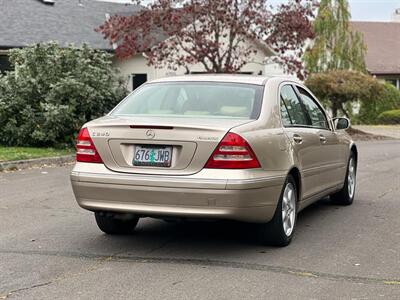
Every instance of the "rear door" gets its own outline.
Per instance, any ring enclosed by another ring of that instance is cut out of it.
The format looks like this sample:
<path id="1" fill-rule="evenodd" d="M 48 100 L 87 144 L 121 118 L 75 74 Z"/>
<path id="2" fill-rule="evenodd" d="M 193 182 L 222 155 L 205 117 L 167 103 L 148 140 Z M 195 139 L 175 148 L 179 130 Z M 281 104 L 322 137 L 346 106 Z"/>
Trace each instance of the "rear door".
<path id="1" fill-rule="evenodd" d="M 321 149 L 319 158 L 320 180 L 323 189 L 327 189 L 335 186 L 339 184 L 343 181 L 343 168 L 345 167 L 344 163 L 345 159 L 343 158 L 344 152 L 339 142 L 339 139 L 335 131 L 332 130 L 326 114 L 317 101 L 306 89 L 296 84 L 295 88 L 296 88 L 306 110 L 312 126 L 313 130 L 318 137 L 320 142 L 320 147 Z"/>
<path id="2" fill-rule="evenodd" d="M 310 122 L 304 107 L 298 96 L 294 87 L 290 84 L 283 84 L 280 89 L 280 102 L 282 121 L 285 131 L 291 142 L 294 151 L 297 157 L 300 171 L 302 175 L 302 190 L 304 199 L 321 191 L 321 180 L 317 171 L 320 165 L 320 161 L 319 158 L 321 154 L 320 140 L 314 129 L 310 127 Z"/>

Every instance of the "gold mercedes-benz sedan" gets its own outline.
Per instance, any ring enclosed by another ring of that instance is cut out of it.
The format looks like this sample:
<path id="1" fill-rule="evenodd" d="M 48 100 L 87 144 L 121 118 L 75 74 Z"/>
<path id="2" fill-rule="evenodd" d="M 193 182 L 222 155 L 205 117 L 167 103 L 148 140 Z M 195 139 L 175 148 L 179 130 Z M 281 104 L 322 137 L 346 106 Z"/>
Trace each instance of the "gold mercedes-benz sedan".
<path id="1" fill-rule="evenodd" d="M 341 118 L 331 119 L 311 92 L 300 83 L 287 78 L 234 75 L 194 75 L 156 80 L 143 85 L 128 96 L 107 115 L 84 125 L 78 134 L 76 162 L 71 174 L 72 187 L 78 203 L 81 207 L 94 212 L 98 226 L 104 232 L 110 234 L 127 234 L 132 233 L 139 219 L 143 217 L 190 219 L 226 219 L 256 223 L 253 228 L 261 242 L 281 246 L 289 244 L 293 236 L 298 212 L 312 203 L 328 195 L 337 203 L 349 205 L 353 202 L 356 182 L 357 147 L 344 130 L 349 127 L 349 119 Z"/>

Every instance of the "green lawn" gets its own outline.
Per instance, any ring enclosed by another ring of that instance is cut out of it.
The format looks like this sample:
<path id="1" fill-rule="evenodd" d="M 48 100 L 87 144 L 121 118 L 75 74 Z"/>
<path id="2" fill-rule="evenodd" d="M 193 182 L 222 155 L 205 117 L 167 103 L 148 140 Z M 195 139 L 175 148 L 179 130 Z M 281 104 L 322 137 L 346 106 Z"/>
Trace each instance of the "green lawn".
<path id="1" fill-rule="evenodd" d="M 74 153 L 74 149 L 65 149 L 45 148 L 23 147 L 10 147 L 0 146 L 0 161 L 8 161 L 28 159 L 38 158 L 51 157 L 66 155 Z"/>

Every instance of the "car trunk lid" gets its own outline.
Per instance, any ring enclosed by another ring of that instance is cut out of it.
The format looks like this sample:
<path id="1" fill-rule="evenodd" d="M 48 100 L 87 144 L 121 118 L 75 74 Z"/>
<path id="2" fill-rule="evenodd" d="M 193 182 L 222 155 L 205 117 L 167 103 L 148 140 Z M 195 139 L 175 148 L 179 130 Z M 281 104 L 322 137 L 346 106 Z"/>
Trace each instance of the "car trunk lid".
<path id="1" fill-rule="evenodd" d="M 218 144 L 229 130 L 234 127 L 253 121 L 254 120 L 227 118 L 197 118 L 177 117 L 173 118 L 159 117 L 135 117 L 107 116 L 86 124 L 97 150 L 106 166 L 110 169 L 118 172 L 142 174 L 187 175 L 196 173 L 202 169 Z M 159 149 L 172 149 L 172 155 L 169 166 L 147 166 L 135 165 L 134 156 L 139 147 Z"/>

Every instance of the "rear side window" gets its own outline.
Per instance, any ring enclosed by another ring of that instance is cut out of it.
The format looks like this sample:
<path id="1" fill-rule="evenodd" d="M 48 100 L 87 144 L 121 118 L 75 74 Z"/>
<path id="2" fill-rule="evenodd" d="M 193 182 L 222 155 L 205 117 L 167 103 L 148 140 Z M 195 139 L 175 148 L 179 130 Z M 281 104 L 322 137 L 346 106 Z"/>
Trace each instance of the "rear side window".
<path id="1" fill-rule="evenodd" d="M 301 103 L 294 90 L 291 85 L 286 85 L 281 88 L 280 96 L 281 98 L 281 109 L 282 121 L 284 126 L 290 126 L 301 125 L 299 126 L 309 125 L 307 118 Z"/>
<path id="2" fill-rule="evenodd" d="M 264 87 L 258 85 L 230 83 L 208 82 L 169 82 L 167 83 L 156 83 L 145 85 L 129 96 L 112 112 L 112 115 L 145 116 L 185 117 L 190 118 L 227 118 L 250 119 L 257 119 L 260 114 Z"/>
<path id="3" fill-rule="evenodd" d="M 281 105 L 280 103 L 281 111 L 281 116 L 282 122 L 284 126 L 289 126 L 293 124 L 289 114 L 286 106 L 283 100 L 281 98 Z"/>
<path id="4" fill-rule="evenodd" d="M 328 121 L 327 120 L 322 110 L 318 105 L 313 98 L 307 91 L 300 87 L 297 87 L 298 90 L 302 99 L 304 106 L 311 120 L 312 126 L 320 128 L 329 129 Z"/>

